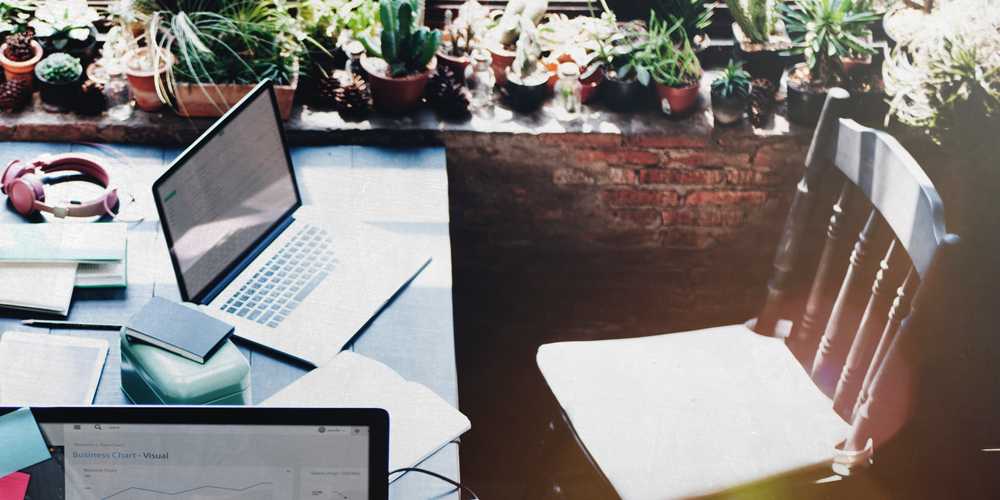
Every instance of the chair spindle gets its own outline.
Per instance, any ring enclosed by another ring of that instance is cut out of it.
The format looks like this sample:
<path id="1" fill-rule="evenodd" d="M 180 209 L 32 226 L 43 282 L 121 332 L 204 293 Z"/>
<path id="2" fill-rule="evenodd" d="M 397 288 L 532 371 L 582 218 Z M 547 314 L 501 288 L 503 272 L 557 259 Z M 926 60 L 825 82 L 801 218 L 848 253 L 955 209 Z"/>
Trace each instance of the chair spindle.
<path id="1" fill-rule="evenodd" d="M 871 268 L 870 256 L 873 249 L 881 248 L 883 240 L 887 242 L 890 231 L 874 208 L 870 214 L 852 252 L 846 275 L 835 302 L 823 335 L 820 341 L 812 367 L 811 374 L 818 387 L 828 396 L 832 398 L 844 364 L 861 320 L 862 311 L 866 301 L 865 289 L 870 281 L 865 278 L 867 269 Z"/>
<path id="2" fill-rule="evenodd" d="M 844 212 L 851 203 L 855 192 L 850 183 L 845 182 L 833 210 L 827 230 L 825 243 L 807 301 L 802 319 L 794 325 L 791 333 L 786 343 L 791 351 L 805 368 L 811 368 L 823 326 L 828 320 L 832 309 L 838 283 L 838 275 L 842 276 L 843 268 L 837 265 L 843 256 L 842 246 L 839 242 L 843 229 L 845 216 Z"/>
<path id="3" fill-rule="evenodd" d="M 861 323 L 841 373 L 834 395 L 834 410 L 846 420 L 850 421 L 865 374 L 864 370 L 868 368 L 879 341 L 879 334 L 883 332 L 894 295 L 888 292 L 900 285 L 905 271 L 903 253 L 898 247 L 897 242 L 893 239 L 885 256 L 881 263 L 872 287 L 872 293 L 862 317 Z"/>
<path id="4" fill-rule="evenodd" d="M 897 288 L 897 294 L 890 309 L 887 322 L 864 377 L 851 413 L 851 422 L 856 417 L 859 407 L 864 404 L 868 397 L 872 380 L 884 362 L 888 350 L 899 329 L 902 322 L 909 314 L 913 296 L 918 286 L 919 278 L 914 268 L 911 265 L 902 285 Z"/>

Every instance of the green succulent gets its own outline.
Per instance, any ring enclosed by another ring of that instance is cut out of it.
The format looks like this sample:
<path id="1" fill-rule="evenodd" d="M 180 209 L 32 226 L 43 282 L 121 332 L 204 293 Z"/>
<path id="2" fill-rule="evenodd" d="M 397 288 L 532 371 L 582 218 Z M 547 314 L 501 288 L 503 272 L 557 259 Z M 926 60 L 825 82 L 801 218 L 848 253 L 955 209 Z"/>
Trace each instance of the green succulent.
<path id="1" fill-rule="evenodd" d="M 665 19 L 672 24 L 680 22 L 685 33 L 690 37 L 704 32 L 711 23 L 713 12 L 712 6 L 701 0 L 656 0 L 653 9 L 661 19 Z"/>
<path id="2" fill-rule="evenodd" d="M 874 51 L 866 40 L 871 34 L 870 25 L 880 19 L 880 15 L 871 10 L 869 0 L 793 0 L 791 6 L 782 4 L 781 8 L 786 27 L 796 44 L 796 51 L 804 54 L 811 76 L 827 85 L 834 85 L 845 79 L 840 61 L 842 57 L 870 56 Z"/>
<path id="3" fill-rule="evenodd" d="M 75 81 L 81 76 L 83 69 L 80 60 L 65 53 L 55 53 L 40 61 L 36 69 L 37 73 L 43 80 L 53 83 L 66 83 Z"/>
<path id="4" fill-rule="evenodd" d="M 739 26 L 745 35 L 754 43 L 766 43 L 774 31 L 778 15 L 774 0 L 726 0 L 727 5 L 734 20 Z"/>
<path id="5" fill-rule="evenodd" d="M 638 79 L 643 85 L 649 85 L 651 79 L 663 85 L 674 87 L 683 87 L 691 84 L 699 79 L 702 73 L 701 65 L 682 26 L 682 21 L 671 23 L 659 19 L 652 11 L 649 24 L 648 38 L 642 47 L 633 57 Z M 675 40 L 682 40 L 678 44 Z"/>
<path id="6" fill-rule="evenodd" d="M 743 69 L 743 63 L 739 61 L 730 60 L 720 75 L 711 84 L 712 93 L 724 98 L 736 97 L 741 98 L 745 98 L 749 97 L 749 93 L 751 81 L 751 76 L 747 71 Z"/>
<path id="7" fill-rule="evenodd" d="M 368 44 L 368 51 L 384 60 L 389 66 L 391 76 L 400 77 L 424 71 L 427 65 L 434 56 L 441 42 L 441 33 L 436 30 L 431 30 L 425 26 L 418 26 L 417 15 L 419 11 L 419 0 L 380 0 L 379 14 L 383 27 L 380 39 L 380 47 L 376 49 Z"/>

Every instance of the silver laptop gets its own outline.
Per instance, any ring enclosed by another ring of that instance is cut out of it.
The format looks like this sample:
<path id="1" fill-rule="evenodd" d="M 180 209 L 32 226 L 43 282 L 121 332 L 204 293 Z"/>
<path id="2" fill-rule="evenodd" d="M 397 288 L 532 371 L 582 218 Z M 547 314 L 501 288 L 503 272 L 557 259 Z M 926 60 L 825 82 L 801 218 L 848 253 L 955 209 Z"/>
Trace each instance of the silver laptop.
<path id="1" fill-rule="evenodd" d="M 429 263 L 429 257 L 413 250 L 401 236 L 353 219 L 351 214 L 326 212 L 320 203 L 303 207 L 271 83 L 263 82 L 254 89 L 179 156 L 153 186 L 153 194 L 183 301 L 197 303 L 205 312 L 237 326 L 234 335 L 318 366 L 333 358 L 379 310 Z"/>

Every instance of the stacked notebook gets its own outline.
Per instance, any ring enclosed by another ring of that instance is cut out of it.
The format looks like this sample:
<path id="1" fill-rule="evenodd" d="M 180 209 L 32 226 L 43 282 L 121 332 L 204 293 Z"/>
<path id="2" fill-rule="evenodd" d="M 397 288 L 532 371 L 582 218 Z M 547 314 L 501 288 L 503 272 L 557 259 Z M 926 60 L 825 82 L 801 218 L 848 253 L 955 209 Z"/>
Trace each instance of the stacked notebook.
<path id="1" fill-rule="evenodd" d="M 64 315 L 68 313 L 74 287 L 89 288 L 126 286 L 127 248 L 126 225 L 118 223 L 46 223 L 42 224 L 0 224 L 0 282 L 5 284 L 0 290 L 0 306 L 4 307 Z"/>
<path id="2" fill-rule="evenodd" d="M 204 363 L 229 335 L 234 330 L 234 326 L 209 316 L 194 308 L 154 296 L 143 308 L 130 319 L 125 332 L 129 337 L 155 346 L 200 363 Z"/>

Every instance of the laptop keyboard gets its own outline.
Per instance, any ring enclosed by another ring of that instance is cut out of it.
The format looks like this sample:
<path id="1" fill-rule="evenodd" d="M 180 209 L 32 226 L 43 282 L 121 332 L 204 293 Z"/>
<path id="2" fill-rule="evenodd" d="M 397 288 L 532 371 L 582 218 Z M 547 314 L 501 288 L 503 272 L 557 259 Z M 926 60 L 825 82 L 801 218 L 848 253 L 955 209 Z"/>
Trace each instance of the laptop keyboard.
<path id="1" fill-rule="evenodd" d="M 315 226 L 307 225 L 259 269 L 239 290 L 219 308 L 224 311 L 269 327 L 275 328 L 330 274 L 336 263 L 333 253 L 331 238 L 327 231 Z"/>

